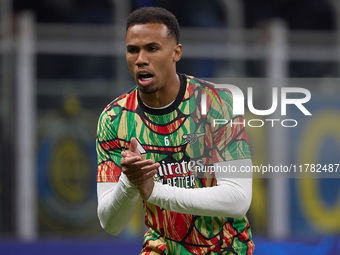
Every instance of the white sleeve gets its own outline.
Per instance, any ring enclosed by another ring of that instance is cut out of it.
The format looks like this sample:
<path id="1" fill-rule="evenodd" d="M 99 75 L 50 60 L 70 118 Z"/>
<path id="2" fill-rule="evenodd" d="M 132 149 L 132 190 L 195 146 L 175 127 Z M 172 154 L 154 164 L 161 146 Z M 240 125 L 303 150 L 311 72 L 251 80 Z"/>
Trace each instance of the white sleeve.
<path id="1" fill-rule="evenodd" d="M 189 189 L 174 187 L 167 185 L 163 185 L 160 183 L 155 183 L 153 191 L 147 202 L 161 207 L 165 209 L 181 213 L 208 216 L 218 216 L 238 218 L 242 218 L 246 213 L 250 207 L 252 194 L 252 178 L 248 176 L 244 178 L 225 178 L 226 173 L 214 172 L 217 180 L 217 186 L 203 188 Z M 225 162 L 218 162 L 219 165 L 231 165 L 239 169 L 243 166 L 251 166 L 252 164 L 251 159 L 243 159 L 241 160 L 237 160 Z"/>
<path id="2" fill-rule="evenodd" d="M 135 212 L 137 200 L 139 196 L 139 192 L 137 188 L 130 182 L 126 175 L 122 173 L 118 183 L 97 183 L 98 208 L 97 209 L 99 219 L 101 225 L 105 231 L 113 235 L 118 235 L 124 228 L 130 220 L 134 213 Z"/>

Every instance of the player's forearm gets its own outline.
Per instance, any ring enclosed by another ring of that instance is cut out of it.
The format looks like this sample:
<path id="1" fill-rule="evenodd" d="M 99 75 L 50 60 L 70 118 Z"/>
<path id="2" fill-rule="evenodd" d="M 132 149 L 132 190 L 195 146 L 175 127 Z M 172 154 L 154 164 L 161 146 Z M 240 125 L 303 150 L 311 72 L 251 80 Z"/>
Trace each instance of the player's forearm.
<path id="1" fill-rule="evenodd" d="M 98 182 L 98 208 L 97 208 L 99 220 L 101 225 L 105 231 L 113 235 L 118 235 L 124 228 L 130 220 L 133 215 L 136 208 L 136 205 L 139 194 L 138 190 L 129 182 L 126 176 L 123 173 L 118 183 L 113 183 L 110 189 L 100 186 L 102 184 Z"/>
<path id="2" fill-rule="evenodd" d="M 217 216 L 241 218 L 245 215 L 248 210 L 251 203 L 252 191 L 252 178 L 247 178 L 229 179 L 221 177 L 217 179 L 218 183 L 218 186 L 194 189 L 189 189 L 167 186 L 169 185 L 163 185 L 159 183 L 155 183 L 153 191 L 147 202 L 151 203 L 171 211 L 188 214 L 192 214 L 206 216 Z"/>
<path id="3" fill-rule="evenodd" d="M 244 193 L 227 186 L 219 186 L 195 189 L 189 189 L 173 187 L 156 183 L 154 189 L 155 194 L 151 195 L 148 202 L 169 210 L 181 213 L 208 216 L 217 216 L 241 218 L 245 215 L 250 205 L 251 198 Z"/>

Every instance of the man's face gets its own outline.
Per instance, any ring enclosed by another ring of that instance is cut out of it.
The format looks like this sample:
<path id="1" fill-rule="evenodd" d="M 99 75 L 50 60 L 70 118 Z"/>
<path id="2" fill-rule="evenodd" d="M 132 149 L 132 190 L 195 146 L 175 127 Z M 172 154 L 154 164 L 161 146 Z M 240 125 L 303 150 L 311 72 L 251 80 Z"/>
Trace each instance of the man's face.
<path id="1" fill-rule="evenodd" d="M 129 27 L 126 36 L 126 58 L 129 70 L 133 78 L 138 85 L 139 89 L 142 93 L 149 94 L 154 93 L 163 89 L 167 86 L 172 86 L 169 83 L 171 77 L 173 78 L 176 73 L 176 62 L 180 59 L 182 50 L 181 45 L 177 44 L 175 39 L 171 36 L 169 34 L 168 28 L 163 24 L 141 24 Z"/>

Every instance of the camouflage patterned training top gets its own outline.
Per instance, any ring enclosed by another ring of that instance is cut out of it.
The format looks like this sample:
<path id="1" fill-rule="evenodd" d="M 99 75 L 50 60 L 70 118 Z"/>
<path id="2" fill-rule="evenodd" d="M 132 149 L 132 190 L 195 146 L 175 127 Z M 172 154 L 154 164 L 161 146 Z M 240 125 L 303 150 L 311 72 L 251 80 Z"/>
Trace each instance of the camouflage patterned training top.
<path id="1" fill-rule="evenodd" d="M 180 90 L 176 99 L 170 106 L 160 109 L 148 108 L 139 97 L 137 87 L 113 101 L 105 108 L 100 117 L 98 125 L 97 144 L 98 166 L 97 182 L 118 182 L 121 172 L 120 160 L 122 151 L 129 148 L 131 138 L 135 137 L 139 143 L 138 147 L 144 157 L 160 163 L 158 173 L 154 176 L 154 180 L 165 184 L 189 189 L 216 186 L 216 180 L 213 172 L 209 170 L 213 163 L 241 159 L 246 159 L 251 157 L 244 125 L 240 125 L 244 120 L 243 116 L 233 116 L 232 109 L 232 95 L 230 91 L 222 89 L 215 89 L 213 84 L 190 76 L 179 74 L 181 82 Z M 142 254 L 252 254 L 254 247 L 250 226 L 247 217 L 240 219 L 225 217 L 213 217 L 176 213 L 149 203 L 145 203 L 145 222 L 149 229 L 145 235 Z M 227 120 L 223 125 L 214 123 L 218 120 Z"/>

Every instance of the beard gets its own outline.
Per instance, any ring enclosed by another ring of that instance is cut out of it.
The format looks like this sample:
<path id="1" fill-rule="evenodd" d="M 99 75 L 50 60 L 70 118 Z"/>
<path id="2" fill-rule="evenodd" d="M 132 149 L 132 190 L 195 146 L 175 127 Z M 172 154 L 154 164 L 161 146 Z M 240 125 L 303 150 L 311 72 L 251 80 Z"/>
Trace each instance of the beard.
<path id="1" fill-rule="evenodd" d="M 138 87 L 138 88 L 141 93 L 148 94 L 152 94 L 157 92 L 158 90 L 158 88 L 157 87 L 153 88 L 142 87 Z"/>

